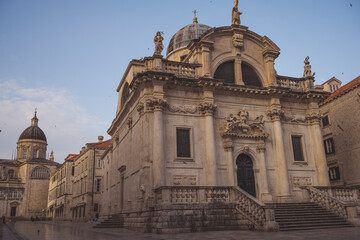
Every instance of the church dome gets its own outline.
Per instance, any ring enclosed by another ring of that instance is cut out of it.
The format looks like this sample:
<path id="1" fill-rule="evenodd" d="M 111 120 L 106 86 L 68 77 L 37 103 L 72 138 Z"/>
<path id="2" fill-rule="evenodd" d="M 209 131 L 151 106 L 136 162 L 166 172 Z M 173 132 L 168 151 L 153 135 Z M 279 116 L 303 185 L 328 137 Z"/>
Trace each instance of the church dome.
<path id="1" fill-rule="evenodd" d="M 19 140 L 26 139 L 33 139 L 47 141 L 46 137 L 44 133 L 38 126 L 38 119 L 36 116 L 36 111 L 35 114 L 33 118 L 31 120 L 31 126 L 25 129 L 21 134 L 19 138 Z"/>
<path id="2" fill-rule="evenodd" d="M 174 50 L 188 45 L 191 41 L 200 37 L 203 33 L 207 31 L 210 27 L 206 25 L 197 23 L 197 19 L 194 18 L 194 23 L 186 26 L 182 28 L 174 34 L 169 43 L 167 50 L 167 55 Z"/>

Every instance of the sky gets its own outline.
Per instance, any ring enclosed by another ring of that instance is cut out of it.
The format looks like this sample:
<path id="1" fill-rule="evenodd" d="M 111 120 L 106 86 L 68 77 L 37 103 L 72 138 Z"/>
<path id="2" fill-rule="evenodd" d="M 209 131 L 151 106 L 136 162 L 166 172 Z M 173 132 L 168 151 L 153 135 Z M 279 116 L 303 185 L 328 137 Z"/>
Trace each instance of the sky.
<path id="1" fill-rule="evenodd" d="M 39 126 L 47 135 L 48 151 L 54 150 L 55 161 L 61 163 L 69 153 L 78 153 L 86 143 L 97 141 L 97 136 L 102 135 L 106 140 L 111 137 L 106 133 L 116 113 L 117 97 L 116 89 L 130 60 L 152 55 L 154 50 L 153 39 L 157 31 L 163 31 L 165 56 L 168 40 L 182 27 L 192 23 L 193 11 L 196 10 L 199 23 L 214 27 L 227 26 L 231 24 L 231 11 L 234 4 L 234 0 L 184 0 L 180 1 L 166 0 L 100 0 L 34 0 L 30 1 L 16 0 L 0 0 L 0 159 L 10 159 L 14 155 L 18 138 L 23 130 L 30 125 L 30 120 L 34 114 L 34 108 L 38 109 Z M 315 84 L 320 84 L 334 76 L 345 84 L 360 75 L 360 0 L 240 0 L 241 24 L 260 35 L 266 35 L 281 48 L 281 52 L 274 64 L 279 75 L 302 77 L 305 56 L 309 56 L 316 80 Z"/>

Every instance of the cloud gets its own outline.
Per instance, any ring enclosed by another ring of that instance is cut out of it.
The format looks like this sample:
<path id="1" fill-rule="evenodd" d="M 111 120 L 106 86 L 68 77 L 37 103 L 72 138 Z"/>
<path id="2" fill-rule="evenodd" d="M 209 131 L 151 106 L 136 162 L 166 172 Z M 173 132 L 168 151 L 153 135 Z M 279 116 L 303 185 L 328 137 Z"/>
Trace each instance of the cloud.
<path id="1" fill-rule="evenodd" d="M 110 124 L 99 117 L 89 114 L 76 100 L 76 96 L 71 91 L 64 89 L 58 89 L 46 87 L 35 88 L 23 86 L 19 81 L 11 80 L 0 83 L 0 158 L 9 159 L 11 158 L 16 148 L 16 143 L 22 131 L 30 125 L 30 121 L 33 116 L 36 107 L 38 110 L 39 126 L 44 132 L 47 138 L 48 148 L 48 155 L 53 149 L 56 162 L 63 162 L 63 159 L 70 153 L 77 153 L 85 143 L 92 142 L 97 142 L 97 135 L 106 135 L 106 131 Z"/>

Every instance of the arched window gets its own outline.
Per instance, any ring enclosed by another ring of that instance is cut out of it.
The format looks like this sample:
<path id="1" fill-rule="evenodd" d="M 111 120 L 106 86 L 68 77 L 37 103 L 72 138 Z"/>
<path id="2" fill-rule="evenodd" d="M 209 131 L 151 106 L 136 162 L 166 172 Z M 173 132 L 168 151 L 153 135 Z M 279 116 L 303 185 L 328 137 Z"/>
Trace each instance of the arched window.
<path id="1" fill-rule="evenodd" d="M 235 77 L 234 60 L 230 60 L 219 65 L 219 66 L 216 70 L 214 76 L 215 79 L 219 79 L 224 80 L 225 83 L 235 83 Z M 253 67 L 248 64 L 242 61 L 241 65 L 242 79 L 245 85 L 247 86 L 251 86 L 262 87 L 261 81 L 257 74 L 253 68 Z"/>
<path id="2" fill-rule="evenodd" d="M 214 76 L 215 79 L 220 79 L 224 80 L 227 83 L 235 83 L 234 65 L 234 61 L 232 60 L 233 61 L 228 61 L 221 64 L 216 70 Z"/>
<path id="3" fill-rule="evenodd" d="M 127 82 L 124 84 L 124 85 L 121 98 L 121 105 L 122 107 L 129 96 L 130 94 L 129 90 L 129 86 Z"/>
<path id="4" fill-rule="evenodd" d="M 30 178 L 35 179 L 49 179 L 50 177 L 50 175 L 48 171 L 45 167 L 36 167 L 32 172 Z"/>
<path id="5" fill-rule="evenodd" d="M 36 158 L 37 156 L 37 150 L 35 148 L 33 151 L 33 158 Z"/>
<path id="6" fill-rule="evenodd" d="M 260 80 L 258 76 L 254 70 L 251 66 L 243 62 L 241 65 L 242 71 L 242 79 L 245 85 L 252 86 L 262 87 L 261 81 Z"/>
<path id="7" fill-rule="evenodd" d="M 27 150 L 25 147 L 22 151 L 23 154 L 23 158 L 26 158 L 27 156 Z"/>

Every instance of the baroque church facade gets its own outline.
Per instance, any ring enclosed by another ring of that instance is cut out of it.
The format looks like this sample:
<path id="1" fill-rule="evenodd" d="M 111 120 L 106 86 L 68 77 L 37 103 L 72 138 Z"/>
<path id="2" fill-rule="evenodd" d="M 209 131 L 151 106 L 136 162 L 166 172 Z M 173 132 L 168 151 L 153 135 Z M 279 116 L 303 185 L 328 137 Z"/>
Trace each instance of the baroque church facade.
<path id="1" fill-rule="evenodd" d="M 319 104 L 328 94 L 314 84 L 314 78 L 308 56 L 304 62 L 304 73 L 302 77 L 279 76 L 273 65 L 280 52 L 280 48 L 266 36 L 261 36 L 240 25 L 240 13 L 236 1 L 232 13 L 232 25 L 214 28 L 199 23 L 194 16 L 193 23 L 182 28 L 171 38 L 165 58 L 161 54 L 164 47 L 160 31 L 154 37 L 155 49 L 154 55 L 130 62 L 117 88 L 119 94 L 116 116 L 108 130 L 112 144 L 103 157 L 102 209 L 100 215 L 106 217 L 122 214 L 126 228 L 157 232 L 178 231 L 196 229 L 248 226 L 265 229 L 276 229 L 277 225 L 270 209 L 271 204 L 309 202 L 318 194 L 327 199 L 312 186 L 329 187 L 328 169 L 324 149 L 320 124 Z M 222 223 L 210 220 L 213 213 Z M 205 221 L 200 220 L 204 214 L 211 216 Z M 215 206 L 211 204 L 226 204 Z"/>
<path id="2" fill-rule="evenodd" d="M 45 210 L 47 205 L 49 181 L 50 176 L 56 169 L 58 164 L 54 161 L 53 152 L 50 156 L 50 159 L 46 159 L 47 141 L 45 134 L 38 126 L 38 120 L 36 110 L 35 114 L 31 121 L 31 125 L 22 132 L 17 143 L 17 150 L 16 159 L 12 160 L 6 159 L 0 159 L 0 215 L 13 218 L 41 218 L 45 217 Z"/>

